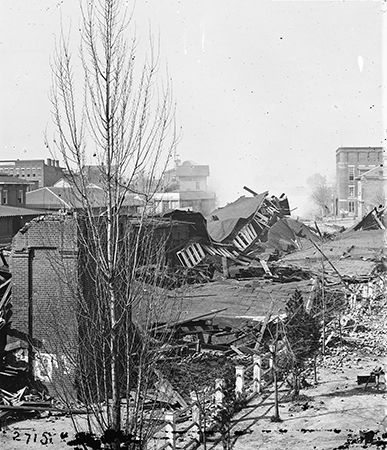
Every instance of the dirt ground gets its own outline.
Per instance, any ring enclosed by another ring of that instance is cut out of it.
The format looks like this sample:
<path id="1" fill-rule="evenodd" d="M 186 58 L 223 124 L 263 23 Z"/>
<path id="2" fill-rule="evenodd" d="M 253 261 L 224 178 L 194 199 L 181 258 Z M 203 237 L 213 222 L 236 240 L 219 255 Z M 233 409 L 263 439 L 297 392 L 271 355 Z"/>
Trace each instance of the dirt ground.
<path id="1" fill-rule="evenodd" d="M 348 438 L 359 437 L 359 430 L 371 430 L 379 432 L 379 437 L 387 431 L 387 389 L 377 389 L 373 384 L 368 387 L 357 385 L 357 375 L 369 375 L 370 371 L 376 367 L 387 369 L 387 359 L 385 355 L 387 323 L 387 311 L 385 306 L 375 314 L 360 315 L 358 322 L 365 327 L 364 332 L 353 333 L 352 340 L 355 344 L 348 348 L 332 350 L 330 355 L 318 364 L 318 384 L 302 390 L 303 398 L 298 402 L 291 402 L 287 397 L 288 392 L 285 386 L 280 387 L 280 415 L 283 422 L 275 423 L 270 420 L 274 405 L 272 389 L 265 391 L 256 398 L 234 418 L 231 430 L 233 450 L 254 450 L 258 449 L 281 450 L 324 450 L 366 448 L 362 443 L 348 443 Z M 38 418 L 29 418 L 5 423 L 0 434 L 0 450 L 17 450 L 50 448 L 60 450 L 69 449 L 67 442 L 74 436 L 73 425 L 70 417 L 50 416 Z M 86 429 L 86 415 L 75 416 L 80 428 Z M 210 441 L 207 449 L 222 449 L 221 443 Z"/>
<path id="2" fill-rule="evenodd" d="M 309 450 L 313 449 L 324 450 L 331 450 L 337 448 L 345 443 L 349 435 L 359 436 L 359 431 L 368 429 L 376 431 L 385 432 L 387 428 L 387 392 L 368 387 L 366 391 L 363 385 L 357 386 L 356 379 L 357 374 L 366 374 L 377 365 L 385 364 L 386 360 L 370 358 L 364 358 L 349 367 L 338 368 L 335 372 L 324 369 L 319 371 L 319 385 L 302 391 L 305 397 L 302 401 L 296 403 L 288 402 L 281 402 L 280 409 L 281 423 L 273 423 L 270 419 L 273 413 L 273 395 L 263 401 L 259 398 L 255 400 L 237 416 L 238 422 L 233 425 L 232 433 L 234 440 L 234 450 L 266 449 L 275 450 Z M 353 444 L 345 448 L 363 448 L 358 444 Z M 286 395 L 286 391 L 282 387 L 281 396 Z M 235 432 L 242 435 L 236 437 Z"/>
<path id="3" fill-rule="evenodd" d="M 273 395 L 264 394 L 251 402 L 235 419 L 231 432 L 235 450 L 252 450 L 259 449 L 282 450 L 309 450 L 313 449 L 324 450 L 332 450 L 345 443 L 349 434 L 358 435 L 360 429 L 379 430 L 383 433 L 387 428 L 387 392 L 370 387 L 365 390 L 363 385 L 357 386 L 356 379 L 357 374 L 366 374 L 377 365 L 385 365 L 387 361 L 382 358 L 365 357 L 352 361 L 349 368 L 347 363 L 342 367 L 318 370 L 319 385 L 301 391 L 305 395 L 300 402 L 294 403 L 287 401 L 281 402 L 280 409 L 282 423 L 272 423 L 270 417 L 273 413 Z M 68 449 L 67 442 L 73 434 L 72 420 L 67 417 L 52 417 L 30 419 L 9 423 L 7 429 L 0 434 L 0 448 L 6 450 L 16 450 L 49 448 L 61 450 Z M 77 420 L 81 425 L 86 420 L 84 416 L 78 416 Z M 281 397 L 286 395 L 287 391 L 283 386 L 280 390 Z M 351 444 L 348 448 L 363 448 L 358 444 Z M 222 448 L 219 444 L 215 448 Z"/>

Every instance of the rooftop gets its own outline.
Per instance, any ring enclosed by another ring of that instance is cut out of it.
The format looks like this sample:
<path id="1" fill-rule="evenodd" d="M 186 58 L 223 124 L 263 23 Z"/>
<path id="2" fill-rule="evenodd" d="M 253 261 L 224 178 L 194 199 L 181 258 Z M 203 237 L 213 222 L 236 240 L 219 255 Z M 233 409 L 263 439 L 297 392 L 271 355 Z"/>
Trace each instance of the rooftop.
<path id="1" fill-rule="evenodd" d="M 270 280 L 264 280 L 255 278 L 247 281 L 227 280 L 217 281 L 200 285 L 193 285 L 184 287 L 184 291 L 178 290 L 159 294 L 162 308 L 157 308 L 157 318 L 159 322 L 167 322 L 171 320 L 191 320 L 201 315 L 213 313 L 217 318 L 230 323 L 241 322 L 262 321 L 270 310 L 274 315 L 283 311 L 287 300 L 297 288 L 307 299 L 311 295 L 313 280 L 308 280 L 285 283 L 274 283 Z M 139 308 L 135 315 L 141 313 Z"/>
<path id="2" fill-rule="evenodd" d="M 46 212 L 38 210 L 31 209 L 4 205 L 0 205 L 0 217 L 22 216 L 33 216 L 42 215 L 46 213 Z"/>
<path id="3" fill-rule="evenodd" d="M 341 147 L 337 148 L 336 153 L 343 152 L 351 152 L 362 151 L 366 150 L 371 151 L 373 150 L 377 152 L 382 151 L 383 151 L 383 148 L 381 147 L 364 147 L 358 146 L 360 147 Z"/>
<path id="4" fill-rule="evenodd" d="M 233 232 L 239 221 L 248 219 L 260 208 L 268 192 L 265 192 L 253 197 L 247 197 L 243 196 L 235 201 L 213 211 L 207 219 L 208 225 L 208 230 L 211 238 L 219 242 L 223 241 L 225 239 Z"/>
<path id="5" fill-rule="evenodd" d="M 49 205 L 53 207 L 78 208 L 82 208 L 85 204 L 80 192 L 71 187 L 52 187 L 45 187 L 28 192 L 26 201 L 28 205 Z M 107 199 L 106 192 L 98 186 L 93 185 L 87 187 L 88 191 L 88 199 L 91 207 L 103 207 L 107 205 Z M 127 194 L 123 203 L 123 206 L 143 206 L 143 201 L 137 195 L 131 194 Z"/>

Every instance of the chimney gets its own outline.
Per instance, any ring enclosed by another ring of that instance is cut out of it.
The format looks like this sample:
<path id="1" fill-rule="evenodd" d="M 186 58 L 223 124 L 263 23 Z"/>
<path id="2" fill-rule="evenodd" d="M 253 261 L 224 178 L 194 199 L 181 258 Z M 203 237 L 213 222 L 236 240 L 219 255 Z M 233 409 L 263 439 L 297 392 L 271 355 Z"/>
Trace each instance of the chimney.
<path id="1" fill-rule="evenodd" d="M 53 161 L 49 158 L 47 158 L 47 165 L 50 166 L 51 166 L 51 161 Z"/>

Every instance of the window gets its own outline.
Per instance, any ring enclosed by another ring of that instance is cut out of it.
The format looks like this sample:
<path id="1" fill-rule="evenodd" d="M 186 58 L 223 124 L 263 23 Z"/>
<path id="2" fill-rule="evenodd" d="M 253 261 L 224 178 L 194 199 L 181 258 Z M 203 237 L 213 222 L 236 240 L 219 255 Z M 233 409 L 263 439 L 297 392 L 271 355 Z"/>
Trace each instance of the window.
<path id="1" fill-rule="evenodd" d="M 349 197 L 351 198 L 355 197 L 355 186 L 351 185 L 350 187 L 349 185 Z"/>
<path id="2" fill-rule="evenodd" d="M 355 177 L 355 168 L 354 166 L 350 166 L 348 167 L 349 173 L 349 181 L 353 181 Z"/>
<path id="3" fill-rule="evenodd" d="M 18 192 L 18 202 L 19 204 L 23 204 L 24 203 L 23 200 L 24 195 L 23 194 L 23 189 L 20 189 Z"/>
<path id="4" fill-rule="evenodd" d="M 200 182 L 198 181 L 196 181 L 196 190 L 200 190 Z"/>
<path id="5" fill-rule="evenodd" d="M 348 209 L 349 213 L 354 213 L 355 211 L 355 201 L 349 201 L 348 204 Z"/>
<path id="6" fill-rule="evenodd" d="M 3 190 L 2 193 L 2 204 L 8 204 L 8 190 Z"/>

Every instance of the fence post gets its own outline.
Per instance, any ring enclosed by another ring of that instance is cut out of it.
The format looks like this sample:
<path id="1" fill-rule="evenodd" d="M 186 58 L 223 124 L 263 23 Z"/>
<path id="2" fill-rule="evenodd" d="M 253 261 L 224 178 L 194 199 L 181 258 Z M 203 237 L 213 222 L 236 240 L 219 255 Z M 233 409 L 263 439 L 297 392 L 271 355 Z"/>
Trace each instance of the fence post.
<path id="1" fill-rule="evenodd" d="M 175 414 L 172 412 L 165 412 L 165 429 L 166 439 L 169 444 L 169 445 L 172 450 L 175 450 L 176 446 L 175 438 L 176 434 L 175 435 L 176 431 Z"/>
<path id="2" fill-rule="evenodd" d="M 224 380 L 221 378 L 217 378 L 219 379 L 215 379 L 215 406 L 220 407 L 224 406 L 223 405 L 224 394 L 223 392 Z"/>
<path id="3" fill-rule="evenodd" d="M 275 347 L 274 345 L 270 345 L 269 348 L 270 352 L 269 361 L 269 368 L 272 369 L 273 369 L 273 352 L 274 354 Z"/>
<path id="4" fill-rule="evenodd" d="M 259 394 L 261 391 L 261 356 L 257 355 L 253 355 L 253 392 Z"/>
<path id="5" fill-rule="evenodd" d="M 195 425 L 192 429 L 193 437 L 199 442 L 201 441 L 200 437 L 201 433 L 200 422 L 201 422 L 201 418 L 200 409 L 198 403 L 198 397 L 196 393 L 197 392 L 192 391 L 190 394 L 192 404 L 191 411 L 191 420 Z"/>
<path id="6" fill-rule="evenodd" d="M 236 380 L 235 389 L 236 397 L 239 398 L 243 396 L 244 392 L 244 374 L 245 370 L 244 366 L 237 366 L 235 367 L 236 373 Z"/>

